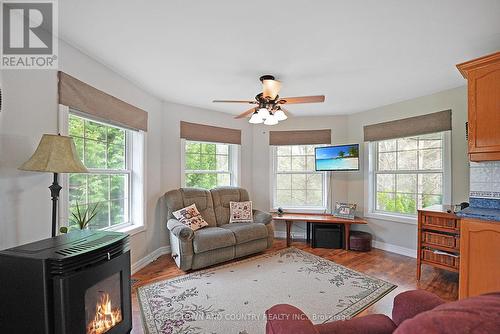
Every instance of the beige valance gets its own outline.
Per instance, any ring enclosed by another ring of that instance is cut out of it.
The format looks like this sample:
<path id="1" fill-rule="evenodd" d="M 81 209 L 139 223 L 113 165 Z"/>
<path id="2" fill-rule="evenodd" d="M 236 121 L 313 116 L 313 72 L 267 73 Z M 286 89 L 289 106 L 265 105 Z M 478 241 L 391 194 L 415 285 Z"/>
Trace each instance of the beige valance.
<path id="1" fill-rule="evenodd" d="M 408 118 L 371 125 L 364 126 L 364 141 L 375 141 L 398 138 L 406 137 L 425 134 L 446 131 L 452 129 L 452 110 L 446 110 L 439 112 Z"/>
<path id="2" fill-rule="evenodd" d="M 325 130 L 306 130 L 284 131 L 270 131 L 269 140 L 269 145 L 303 145 L 326 144 L 331 144 L 331 132 L 330 128 Z"/>
<path id="3" fill-rule="evenodd" d="M 148 115 L 145 111 L 108 94 L 89 85 L 63 72 L 58 72 L 59 81 L 58 86 L 59 100 L 59 104 L 65 105 L 95 117 L 100 120 L 131 129 L 147 131 Z"/>
<path id="4" fill-rule="evenodd" d="M 192 123 L 181 121 L 180 124 L 180 137 L 189 140 L 198 141 L 215 142 L 231 144 L 241 144 L 241 130 L 206 125 L 202 124 Z"/>

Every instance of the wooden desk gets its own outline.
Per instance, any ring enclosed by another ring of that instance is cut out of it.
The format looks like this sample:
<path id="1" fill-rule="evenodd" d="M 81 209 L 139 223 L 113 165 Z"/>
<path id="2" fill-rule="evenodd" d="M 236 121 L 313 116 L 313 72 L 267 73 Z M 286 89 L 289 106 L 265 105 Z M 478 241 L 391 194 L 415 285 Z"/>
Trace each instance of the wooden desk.
<path id="1" fill-rule="evenodd" d="M 344 225 L 345 229 L 345 249 L 348 250 L 349 246 L 350 226 L 353 224 L 367 224 L 366 220 L 357 217 L 354 219 L 347 219 L 336 217 L 330 214 L 314 214 L 292 213 L 286 213 L 279 217 L 278 214 L 273 214 L 273 220 L 277 221 L 281 221 L 286 223 L 286 232 L 287 236 L 286 238 L 287 246 L 290 246 L 291 240 L 291 228 L 293 223 L 299 221 L 306 222 L 307 228 L 306 234 L 307 244 L 310 240 L 310 223 L 333 224 L 340 224 Z"/>

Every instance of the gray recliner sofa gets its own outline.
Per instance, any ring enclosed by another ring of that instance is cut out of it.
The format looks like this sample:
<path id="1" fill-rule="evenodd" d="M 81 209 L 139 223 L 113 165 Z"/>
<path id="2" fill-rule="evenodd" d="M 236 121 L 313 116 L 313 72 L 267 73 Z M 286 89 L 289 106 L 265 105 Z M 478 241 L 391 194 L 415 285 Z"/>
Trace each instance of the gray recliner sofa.
<path id="1" fill-rule="evenodd" d="M 164 195 L 168 211 L 167 227 L 170 232 L 170 239 L 172 255 L 178 267 L 185 271 L 205 267 L 240 257 L 259 252 L 271 247 L 274 239 L 274 228 L 271 214 L 257 210 L 253 210 L 254 221 L 250 223 L 229 223 L 230 216 L 229 209 L 229 201 L 240 202 L 249 200 L 248 192 L 244 189 L 235 187 L 221 187 L 210 190 L 191 188 L 182 188 L 170 191 Z M 194 203 L 209 226 L 194 231 L 177 220 L 171 213 Z"/>

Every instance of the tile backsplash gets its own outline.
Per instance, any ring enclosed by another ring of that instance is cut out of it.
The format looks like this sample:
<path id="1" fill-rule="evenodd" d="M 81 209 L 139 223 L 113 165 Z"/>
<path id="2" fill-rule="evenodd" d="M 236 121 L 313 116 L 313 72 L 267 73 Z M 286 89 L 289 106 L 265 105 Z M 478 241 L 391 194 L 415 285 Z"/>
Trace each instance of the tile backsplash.
<path id="1" fill-rule="evenodd" d="M 480 198 L 500 200 L 500 161 L 493 161 L 491 162 L 483 162 L 479 163 L 475 162 L 470 162 L 470 198 Z"/>

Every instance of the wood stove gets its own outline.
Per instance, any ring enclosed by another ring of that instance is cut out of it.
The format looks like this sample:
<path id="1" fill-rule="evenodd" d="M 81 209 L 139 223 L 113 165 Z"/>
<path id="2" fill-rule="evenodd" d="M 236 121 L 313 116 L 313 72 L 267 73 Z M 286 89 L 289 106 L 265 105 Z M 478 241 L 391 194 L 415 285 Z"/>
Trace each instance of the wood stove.
<path id="1" fill-rule="evenodd" d="M 127 234 L 103 231 L 87 231 L 75 231 L 75 232 L 2 251 L 0 253 L 0 333 L 47 334 L 119 334 L 128 333 L 132 330 L 130 279 L 130 254 Z"/>

